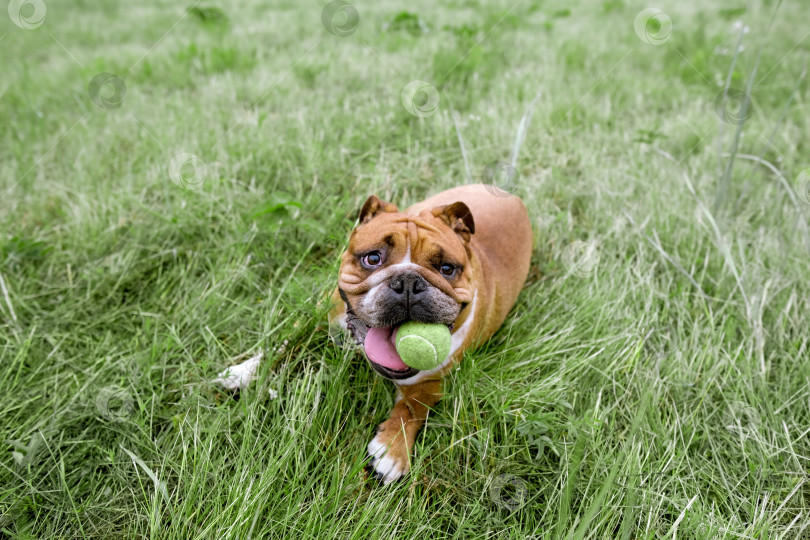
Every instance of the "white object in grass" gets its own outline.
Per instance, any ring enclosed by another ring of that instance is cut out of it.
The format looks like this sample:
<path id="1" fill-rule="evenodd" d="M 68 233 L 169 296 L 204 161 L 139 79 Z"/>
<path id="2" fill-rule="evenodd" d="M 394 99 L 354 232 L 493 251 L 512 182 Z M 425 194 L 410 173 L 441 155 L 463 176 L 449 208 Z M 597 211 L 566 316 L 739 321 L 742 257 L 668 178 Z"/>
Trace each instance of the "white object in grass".
<path id="1" fill-rule="evenodd" d="M 211 382 L 220 384 L 227 389 L 239 389 L 246 388 L 256 377 L 256 372 L 260 362 L 263 357 L 263 352 L 261 351 L 249 359 L 241 363 L 231 367 L 219 373 L 217 378 Z"/>

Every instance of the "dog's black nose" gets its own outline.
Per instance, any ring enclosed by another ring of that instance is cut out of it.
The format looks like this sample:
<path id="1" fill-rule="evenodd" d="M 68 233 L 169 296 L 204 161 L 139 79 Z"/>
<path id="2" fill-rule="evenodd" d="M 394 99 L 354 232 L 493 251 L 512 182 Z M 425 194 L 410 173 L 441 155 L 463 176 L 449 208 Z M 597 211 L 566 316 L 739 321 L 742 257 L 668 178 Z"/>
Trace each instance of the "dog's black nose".
<path id="1" fill-rule="evenodd" d="M 427 284 L 423 278 L 417 274 L 410 273 L 395 276 L 389 280 L 389 287 L 396 293 L 401 295 L 407 293 L 412 295 L 416 295 L 423 292 L 427 289 Z"/>

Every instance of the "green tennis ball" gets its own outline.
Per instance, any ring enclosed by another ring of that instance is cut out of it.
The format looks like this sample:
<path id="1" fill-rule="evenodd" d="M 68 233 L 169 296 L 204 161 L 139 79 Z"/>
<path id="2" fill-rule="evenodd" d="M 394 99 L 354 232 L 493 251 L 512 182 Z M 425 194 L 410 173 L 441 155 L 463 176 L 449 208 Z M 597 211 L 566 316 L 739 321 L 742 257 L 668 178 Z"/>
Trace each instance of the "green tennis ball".
<path id="1" fill-rule="evenodd" d="M 395 344 L 397 352 L 402 360 L 407 366 L 420 370 L 427 370 L 435 368 L 443 362 L 450 352 L 451 336 L 448 326 L 441 324 L 430 324 L 411 321 L 403 324 L 397 329 Z"/>

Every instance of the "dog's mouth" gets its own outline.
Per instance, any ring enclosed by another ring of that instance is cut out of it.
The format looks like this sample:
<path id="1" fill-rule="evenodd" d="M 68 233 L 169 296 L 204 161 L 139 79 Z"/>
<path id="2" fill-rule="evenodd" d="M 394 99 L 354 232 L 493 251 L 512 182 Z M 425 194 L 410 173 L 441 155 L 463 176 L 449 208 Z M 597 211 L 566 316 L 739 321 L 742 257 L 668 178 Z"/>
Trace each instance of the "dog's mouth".
<path id="1" fill-rule="evenodd" d="M 406 365 L 402 360 L 395 347 L 396 333 L 400 325 L 388 327 L 376 327 L 368 329 L 363 346 L 368 359 L 374 369 L 380 372 L 379 368 L 383 368 L 384 375 L 388 376 L 392 375 L 396 378 L 403 378 L 411 375 L 411 371 L 416 374 L 417 370 Z"/>
<path id="2" fill-rule="evenodd" d="M 365 355 L 371 366 L 378 374 L 390 379 L 405 379 L 416 375 L 420 370 L 408 366 L 404 363 L 396 350 L 395 343 L 397 329 L 407 321 L 403 320 L 390 326 L 371 326 L 355 314 L 345 296 L 341 294 L 346 306 L 346 326 L 356 343 L 364 349 Z M 452 332 L 455 323 L 448 323 L 448 328 Z"/>
<path id="3" fill-rule="evenodd" d="M 367 358 L 373 369 L 383 376 L 392 379 L 405 379 L 416 374 L 420 371 L 405 364 L 398 353 L 395 346 L 396 335 L 399 325 L 384 327 L 369 327 L 362 344 Z M 453 325 L 448 325 L 451 330 Z"/>

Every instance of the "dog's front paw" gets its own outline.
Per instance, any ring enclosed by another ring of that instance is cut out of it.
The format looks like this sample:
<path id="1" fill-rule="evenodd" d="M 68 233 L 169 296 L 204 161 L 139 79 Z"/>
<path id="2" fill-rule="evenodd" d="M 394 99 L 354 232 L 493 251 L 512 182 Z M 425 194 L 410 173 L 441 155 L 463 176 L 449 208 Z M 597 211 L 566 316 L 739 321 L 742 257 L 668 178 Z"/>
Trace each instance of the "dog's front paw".
<path id="1" fill-rule="evenodd" d="M 408 449 L 401 435 L 392 439 L 379 432 L 369 443 L 367 449 L 370 460 L 369 467 L 374 477 L 384 484 L 388 484 L 406 475 L 409 471 Z"/>

